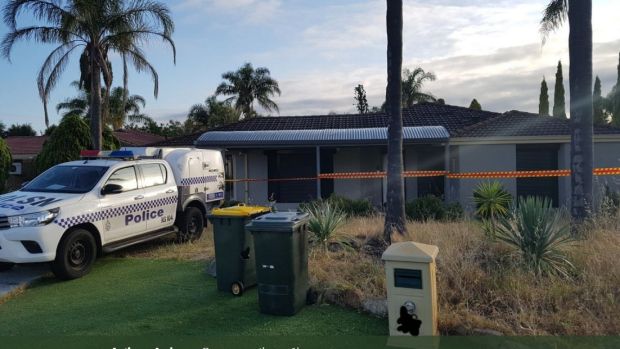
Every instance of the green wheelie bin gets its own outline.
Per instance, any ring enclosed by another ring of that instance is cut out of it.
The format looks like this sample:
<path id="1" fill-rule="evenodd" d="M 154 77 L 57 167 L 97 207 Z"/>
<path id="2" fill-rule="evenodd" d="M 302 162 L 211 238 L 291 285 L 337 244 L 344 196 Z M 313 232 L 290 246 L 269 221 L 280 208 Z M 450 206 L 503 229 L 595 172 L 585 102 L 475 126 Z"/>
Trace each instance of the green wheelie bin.
<path id="1" fill-rule="evenodd" d="M 259 306 L 261 313 L 276 315 L 294 315 L 305 305 L 308 288 L 308 253 L 307 232 L 308 214 L 296 212 L 278 212 L 276 213 L 269 213 L 253 219 L 246 227 L 252 234 L 256 252 L 256 264 Z"/>
<path id="2" fill-rule="evenodd" d="M 217 288 L 221 291 L 230 292 L 234 295 L 239 296 L 249 287 L 256 285 L 255 252 L 252 238 L 249 232 L 244 227 L 251 219 L 272 211 L 270 207 L 241 205 L 215 209 L 207 216 L 213 225 L 214 238 Z"/>

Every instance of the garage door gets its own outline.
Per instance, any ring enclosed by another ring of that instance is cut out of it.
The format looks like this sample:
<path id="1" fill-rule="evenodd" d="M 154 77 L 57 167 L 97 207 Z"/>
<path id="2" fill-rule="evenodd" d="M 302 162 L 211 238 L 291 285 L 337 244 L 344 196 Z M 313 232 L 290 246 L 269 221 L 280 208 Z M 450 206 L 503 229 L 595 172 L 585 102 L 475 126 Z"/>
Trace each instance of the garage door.
<path id="1" fill-rule="evenodd" d="M 517 171 L 540 170 L 558 170 L 558 157 L 559 145 L 517 145 L 516 158 Z M 545 197 L 551 200 L 554 207 L 558 207 L 558 177 L 543 177 L 539 178 L 517 178 L 517 195 L 520 197 L 534 196 Z"/>

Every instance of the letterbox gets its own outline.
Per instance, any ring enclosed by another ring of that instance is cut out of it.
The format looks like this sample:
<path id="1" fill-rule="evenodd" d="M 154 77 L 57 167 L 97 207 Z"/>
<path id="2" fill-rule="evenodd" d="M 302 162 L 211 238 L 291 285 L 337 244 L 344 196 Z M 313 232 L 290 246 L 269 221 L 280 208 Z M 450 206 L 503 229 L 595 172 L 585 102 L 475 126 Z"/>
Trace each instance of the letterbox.
<path id="1" fill-rule="evenodd" d="M 438 253 L 438 247 L 414 242 L 401 242 L 393 244 L 383 253 L 382 258 L 385 264 L 390 336 L 432 336 L 438 334 L 437 321 L 438 314 L 436 284 L 436 268 L 435 259 Z"/>

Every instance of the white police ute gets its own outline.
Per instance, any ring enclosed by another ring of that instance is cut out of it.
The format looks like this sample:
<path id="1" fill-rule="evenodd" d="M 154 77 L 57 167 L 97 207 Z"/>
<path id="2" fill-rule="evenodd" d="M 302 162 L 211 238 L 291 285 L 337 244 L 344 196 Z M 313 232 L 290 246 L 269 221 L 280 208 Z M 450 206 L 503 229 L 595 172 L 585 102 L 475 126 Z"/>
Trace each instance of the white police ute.
<path id="1" fill-rule="evenodd" d="M 182 242 L 195 240 L 200 237 L 204 228 L 206 214 L 224 198 L 224 165 L 221 152 L 216 150 L 167 148 L 127 148 L 113 152 L 83 151 L 81 160 L 56 165 L 29 182 L 19 190 L 0 196 L 0 271 L 7 270 L 17 263 L 51 262 L 52 270 L 61 280 L 78 278 L 88 273 L 98 255 L 171 234 L 176 234 L 177 240 Z"/>

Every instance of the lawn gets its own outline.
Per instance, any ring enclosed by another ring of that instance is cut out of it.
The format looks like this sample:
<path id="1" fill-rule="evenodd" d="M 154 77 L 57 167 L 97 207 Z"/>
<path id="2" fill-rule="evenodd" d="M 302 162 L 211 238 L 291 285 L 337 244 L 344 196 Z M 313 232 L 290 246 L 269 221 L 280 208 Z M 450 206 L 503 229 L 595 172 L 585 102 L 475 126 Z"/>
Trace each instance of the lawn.
<path id="1" fill-rule="evenodd" d="M 306 306 L 298 315 L 291 317 L 278 317 L 259 314 L 256 289 L 248 290 L 241 298 L 217 292 L 214 279 L 204 274 L 205 261 L 184 261 L 165 259 L 119 258 L 112 256 L 99 260 L 91 273 L 82 279 L 62 283 L 52 278 L 45 279 L 18 295 L 0 305 L 0 336 L 77 335 L 105 335 L 126 336 L 154 334 L 163 335 L 324 335 L 387 335 L 387 320 L 377 318 L 331 305 Z"/>

